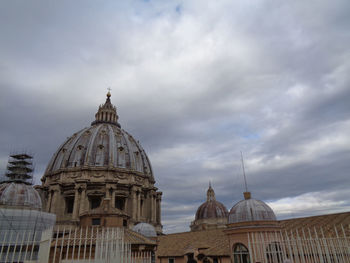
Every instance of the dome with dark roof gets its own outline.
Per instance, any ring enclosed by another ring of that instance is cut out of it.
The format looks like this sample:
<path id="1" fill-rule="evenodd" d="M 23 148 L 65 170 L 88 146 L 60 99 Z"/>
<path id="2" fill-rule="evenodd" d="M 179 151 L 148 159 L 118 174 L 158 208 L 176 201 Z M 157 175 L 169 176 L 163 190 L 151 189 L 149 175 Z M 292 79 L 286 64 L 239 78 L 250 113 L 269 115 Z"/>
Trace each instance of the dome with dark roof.
<path id="1" fill-rule="evenodd" d="M 9 182 L 4 182 L 0 184 L 0 207 L 23 208 L 40 210 L 42 207 L 42 202 L 39 194 L 32 186 L 32 185 L 21 182 L 13 182 L 7 181 Z"/>
<path id="2" fill-rule="evenodd" d="M 138 141 L 135 140 L 130 134 L 123 130 L 118 122 L 118 116 L 116 111 L 116 107 L 112 105 L 110 99 L 111 95 L 108 92 L 105 104 L 100 106 L 95 116 L 96 120 L 92 122 L 90 127 L 85 128 L 75 133 L 64 142 L 53 156 L 46 170 L 45 175 L 55 174 L 55 172 L 69 170 L 79 168 L 106 168 L 104 169 L 117 168 L 126 171 L 132 171 L 144 176 L 148 177 L 150 181 L 154 181 L 151 164 L 144 150 Z"/>
<path id="3" fill-rule="evenodd" d="M 243 200 L 234 205 L 231 209 L 228 216 L 228 224 L 235 223 L 255 221 L 276 221 L 276 217 L 273 211 L 267 204 L 260 200 L 252 199 L 249 192 L 244 192 L 245 200 Z"/>
<path id="4" fill-rule="evenodd" d="M 195 220 L 203 219 L 216 218 L 222 218 L 227 217 L 228 213 L 227 209 L 221 202 L 217 201 L 215 197 L 215 193 L 213 189 L 210 184 L 208 191 L 207 189 L 207 201 L 200 205 L 196 213 Z"/>

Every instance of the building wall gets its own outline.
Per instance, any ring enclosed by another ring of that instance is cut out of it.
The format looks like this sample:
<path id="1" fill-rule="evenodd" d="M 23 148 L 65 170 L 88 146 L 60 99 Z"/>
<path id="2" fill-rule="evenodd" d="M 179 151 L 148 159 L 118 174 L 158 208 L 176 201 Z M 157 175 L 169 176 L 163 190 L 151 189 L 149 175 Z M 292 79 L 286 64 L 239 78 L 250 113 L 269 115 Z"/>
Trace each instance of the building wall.
<path id="1" fill-rule="evenodd" d="M 267 237 L 271 240 L 275 240 L 275 231 L 279 231 L 280 227 L 278 225 L 276 220 L 275 222 L 269 221 L 257 221 L 253 222 L 247 222 L 231 224 L 228 225 L 225 231 L 229 240 L 230 256 L 233 263 L 234 259 L 233 257 L 234 253 L 234 249 L 237 244 L 243 244 L 247 249 L 249 253 L 253 253 L 249 249 L 250 247 L 248 237 L 248 233 L 258 233 Z M 257 257 L 253 259 L 257 262 L 264 262 L 265 259 Z"/>
<path id="2" fill-rule="evenodd" d="M 44 198 L 45 207 L 45 211 L 57 214 L 57 225 L 87 225 L 91 218 L 104 213 L 108 223 L 106 224 L 121 226 L 123 225 L 123 220 L 127 220 L 127 225 L 130 227 L 139 222 L 146 222 L 155 226 L 157 231 L 161 232 L 160 202 L 162 193 L 156 191 L 157 189 L 149 179 L 144 177 L 136 172 L 124 171 L 120 169 L 101 169 L 87 168 L 83 170 L 79 168 L 66 171 L 62 171 L 43 178 L 43 183 L 41 187 L 36 187 Z M 117 197 L 124 200 L 124 204 L 122 209 L 118 209 L 115 202 Z M 100 205 L 92 210 L 91 204 L 94 198 L 100 198 Z M 102 209 L 102 204 L 105 199 L 109 199 L 108 207 L 104 207 L 104 211 L 96 211 Z M 116 220 L 116 215 L 121 220 Z M 107 215 L 113 215 L 109 219 Z M 73 207 L 69 208 L 70 204 Z"/>

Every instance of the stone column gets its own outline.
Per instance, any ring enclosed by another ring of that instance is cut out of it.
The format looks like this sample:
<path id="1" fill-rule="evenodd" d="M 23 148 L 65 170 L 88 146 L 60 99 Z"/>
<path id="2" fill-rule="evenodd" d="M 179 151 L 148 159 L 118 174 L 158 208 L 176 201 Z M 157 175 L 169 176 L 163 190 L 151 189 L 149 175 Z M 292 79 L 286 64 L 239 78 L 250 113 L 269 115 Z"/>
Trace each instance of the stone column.
<path id="1" fill-rule="evenodd" d="M 54 213 L 57 214 L 58 210 L 57 212 L 57 207 L 59 207 L 59 205 L 57 203 L 58 196 L 60 189 L 59 185 L 57 184 L 55 185 L 53 185 L 51 189 L 52 193 L 51 202 L 49 204 L 50 208 L 49 206 L 50 213 Z"/>
<path id="2" fill-rule="evenodd" d="M 47 202 L 45 211 L 50 212 L 51 207 L 51 203 L 54 193 L 54 191 L 50 190 L 49 189 L 48 198 L 48 202 Z"/>
<path id="3" fill-rule="evenodd" d="M 135 187 L 132 187 L 131 200 L 132 198 L 132 219 L 136 221 L 137 219 L 137 195 Z"/>
<path id="4" fill-rule="evenodd" d="M 150 219 L 149 217 L 150 222 L 153 222 L 154 214 L 154 210 L 155 206 L 154 208 L 153 197 L 154 199 L 153 194 L 153 190 L 149 191 L 149 197 L 150 211 L 150 215 L 149 213 Z"/>
<path id="5" fill-rule="evenodd" d="M 140 219 L 141 213 L 140 215 L 141 209 L 141 195 L 140 191 L 137 191 L 137 214 L 136 218 L 138 222 Z"/>
<path id="6" fill-rule="evenodd" d="M 162 192 L 157 192 L 157 199 L 156 203 L 157 211 L 157 219 L 156 217 L 157 224 L 161 224 L 161 200 Z"/>
<path id="7" fill-rule="evenodd" d="M 156 222 L 156 197 L 154 192 L 152 192 L 152 200 L 151 198 L 152 204 L 152 216 L 151 220 L 152 222 Z"/>
<path id="8" fill-rule="evenodd" d="M 74 202 L 72 218 L 73 220 L 77 220 L 79 219 L 78 217 L 80 202 L 80 195 L 78 187 L 76 187 L 75 190 Z"/>
<path id="9" fill-rule="evenodd" d="M 115 201 L 116 191 L 114 188 L 112 191 L 112 194 L 110 198 L 111 198 L 111 207 L 114 208 L 115 208 Z"/>
<path id="10" fill-rule="evenodd" d="M 85 209 L 86 197 L 87 199 L 86 194 L 86 185 L 85 187 L 83 186 L 79 189 L 81 189 L 80 197 L 80 201 L 79 216 L 83 213 L 84 213 Z"/>

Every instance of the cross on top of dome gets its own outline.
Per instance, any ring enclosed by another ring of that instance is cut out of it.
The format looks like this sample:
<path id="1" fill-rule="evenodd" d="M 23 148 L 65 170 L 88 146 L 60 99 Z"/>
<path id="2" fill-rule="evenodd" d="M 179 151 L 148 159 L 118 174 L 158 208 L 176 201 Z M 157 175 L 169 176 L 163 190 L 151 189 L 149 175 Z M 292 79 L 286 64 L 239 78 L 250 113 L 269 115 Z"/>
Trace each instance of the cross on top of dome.
<path id="1" fill-rule="evenodd" d="M 107 96 L 106 101 L 103 105 L 100 105 L 98 111 L 95 115 L 95 121 L 90 124 L 93 125 L 101 123 L 107 123 L 115 125 L 119 127 L 121 127 L 119 123 L 118 122 L 119 117 L 118 117 L 116 108 L 111 102 L 110 96 L 111 98 L 110 88 L 108 88 L 108 93 L 105 95 Z"/>

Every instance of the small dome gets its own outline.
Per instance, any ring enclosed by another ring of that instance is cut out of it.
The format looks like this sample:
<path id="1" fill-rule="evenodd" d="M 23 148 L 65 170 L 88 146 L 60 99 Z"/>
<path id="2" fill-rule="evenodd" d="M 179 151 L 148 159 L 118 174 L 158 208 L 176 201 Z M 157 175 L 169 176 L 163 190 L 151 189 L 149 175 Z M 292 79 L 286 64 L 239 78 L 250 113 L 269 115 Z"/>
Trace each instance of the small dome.
<path id="1" fill-rule="evenodd" d="M 39 194 L 31 185 L 20 182 L 4 182 L 0 184 L 0 206 L 13 207 L 25 207 L 29 209 L 36 209 L 41 210 L 42 206 L 42 202 Z"/>
<path id="2" fill-rule="evenodd" d="M 227 209 L 221 202 L 217 201 L 216 202 L 215 193 L 213 189 L 212 189 L 211 185 L 209 185 L 209 189 L 207 191 L 207 201 L 200 205 L 196 213 L 195 220 L 203 219 L 216 218 L 222 218 L 227 217 L 228 213 Z"/>
<path id="3" fill-rule="evenodd" d="M 239 202 L 232 207 L 229 213 L 228 219 L 228 223 L 250 222 L 251 221 L 276 221 L 276 217 L 273 211 L 267 204 L 262 201 L 250 198 L 250 192 L 244 193 L 245 199 Z"/>
<path id="4" fill-rule="evenodd" d="M 132 230 L 143 235 L 147 237 L 156 237 L 157 235 L 155 228 L 151 225 L 147 223 L 139 223 L 135 225 Z"/>

